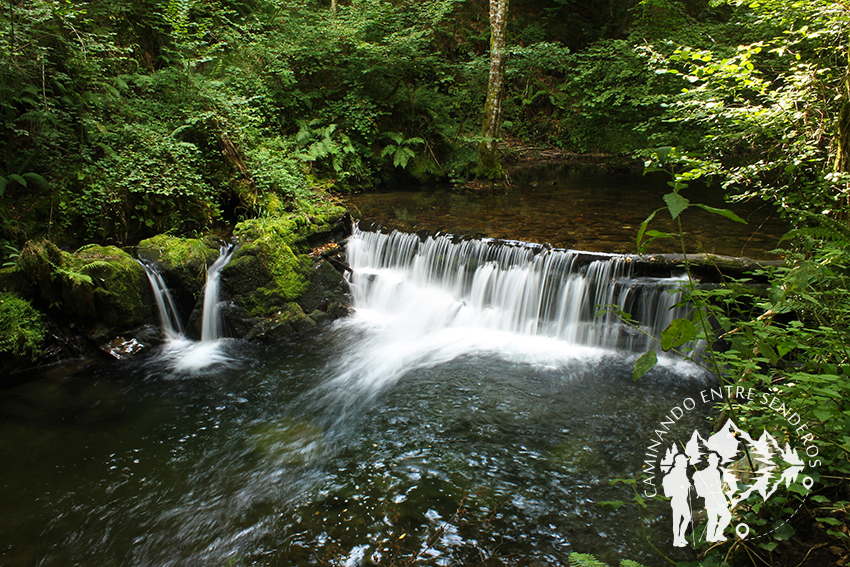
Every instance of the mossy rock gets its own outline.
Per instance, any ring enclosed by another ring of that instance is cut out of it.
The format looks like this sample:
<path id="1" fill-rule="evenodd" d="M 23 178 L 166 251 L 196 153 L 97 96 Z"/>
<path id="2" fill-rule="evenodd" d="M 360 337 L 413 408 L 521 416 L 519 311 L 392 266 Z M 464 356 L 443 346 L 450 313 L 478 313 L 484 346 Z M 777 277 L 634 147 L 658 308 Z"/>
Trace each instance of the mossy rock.
<path id="1" fill-rule="evenodd" d="M 17 266 L 12 266 L 0 269 L 0 291 L 17 292 L 23 292 L 25 288 L 25 280 L 22 273 Z"/>
<path id="2" fill-rule="evenodd" d="M 311 245 L 321 240 L 327 240 L 335 233 L 346 230 L 347 220 L 347 213 L 343 207 L 332 205 L 328 205 L 312 212 L 293 213 L 271 218 L 263 218 L 251 219 L 238 223 L 234 230 L 234 236 L 241 242 L 248 242 L 268 239 L 290 246 L 297 253 L 302 253 L 307 251 Z"/>
<path id="3" fill-rule="evenodd" d="M 114 246 L 87 246 L 72 254 L 60 250 L 53 244 L 47 241 L 26 243 L 18 258 L 18 268 L 24 279 L 30 283 L 30 297 L 39 299 L 52 308 L 57 308 L 76 319 L 95 320 L 112 327 L 125 328 L 139 324 L 152 311 L 152 302 L 146 301 L 148 285 L 143 267 L 129 254 Z"/>
<path id="4" fill-rule="evenodd" d="M 19 254 L 17 261 L 17 268 L 27 283 L 30 297 L 37 297 L 49 304 L 58 304 L 62 298 L 62 283 L 61 278 L 57 277 L 57 271 L 65 268 L 70 262 L 71 255 L 62 251 L 50 241 L 27 241 Z"/>
<path id="5" fill-rule="evenodd" d="M 253 219 L 239 223 L 233 233 L 242 243 L 222 273 L 222 280 L 231 298 L 241 304 L 249 314 L 255 317 L 273 317 L 287 304 L 302 298 L 310 285 L 316 264 L 306 253 L 310 248 L 312 236 L 327 235 L 335 230 L 341 218 L 340 211 L 334 210 L 332 214 L 318 215 L 294 214 L 273 218 Z M 310 307 L 308 312 L 316 308 Z"/>
<path id="6" fill-rule="evenodd" d="M 63 298 L 66 303 L 65 310 L 81 316 L 89 315 L 109 326 L 120 328 L 127 328 L 141 323 L 152 311 L 151 301 L 144 301 L 149 285 L 143 267 L 128 253 L 114 246 L 91 245 L 81 249 L 71 256 L 71 269 L 73 273 L 86 275 L 89 279 L 78 279 L 74 276 L 64 276 Z"/>
<path id="7" fill-rule="evenodd" d="M 345 221 L 337 209 L 332 214 L 320 215 L 295 214 L 274 218 L 253 219 L 238 224 L 234 233 L 241 242 L 232 259 L 222 272 L 223 295 L 235 306 L 229 313 L 244 313 L 241 321 L 228 321 L 229 327 L 245 338 L 270 340 L 314 330 L 318 323 L 347 312 L 341 305 L 347 305 L 347 283 L 331 265 L 317 254 L 306 254 L 314 244 L 333 238 Z M 333 312 L 329 317 L 318 316 L 317 311 L 328 312 Z"/>
<path id="8" fill-rule="evenodd" d="M 287 244 L 273 237 L 266 237 L 243 245 L 236 251 L 232 260 L 222 271 L 222 280 L 231 299 L 242 305 L 252 317 L 272 317 L 287 304 L 301 297 L 309 284 L 312 268 L 312 261 L 305 255 L 297 256 Z"/>
<path id="9" fill-rule="evenodd" d="M 200 295 L 205 283 L 207 268 L 217 260 L 220 254 L 220 243 L 216 238 L 211 236 L 199 239 L 181 238 L 162 234 L 139 242 L 136 253 L 143 260 L 156 264 L 182 311 L 191 310 Z"/>

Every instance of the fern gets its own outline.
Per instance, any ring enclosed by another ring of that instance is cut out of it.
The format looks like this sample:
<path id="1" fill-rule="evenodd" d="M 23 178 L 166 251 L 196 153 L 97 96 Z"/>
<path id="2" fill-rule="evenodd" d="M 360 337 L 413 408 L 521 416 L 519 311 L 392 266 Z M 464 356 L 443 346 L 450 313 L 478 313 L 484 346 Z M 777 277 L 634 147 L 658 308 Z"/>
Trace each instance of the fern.
<path id="1" fill-rule="evenodd" d="M 578 553 L 571 553 L 569 557 L 570 564 L 574 567 L 610 567 L 606 564 L 601 562 L 591 555 Z"/>
<path id="2" fill-rule="evenodd" d="M 55 273 L 61 276 L 72 283 L 72 285 L 76 286 L 85 284 L 89 285 L 93 285 L 93 279 L 88 275 L 84 273 L 66 269 L 53 266 Z"/>
<path id="3" fill-rule="evenodd" d="M 588 554 L 575 553 L 571 553 L 569 557 L 569 562 L 572 567 L 609 567 L 608 565 L 600 561 L 593 556 Z M 643 565 L 631 560 L 624 560 L 620 562 L 620 567 L 644 567 Z"/>

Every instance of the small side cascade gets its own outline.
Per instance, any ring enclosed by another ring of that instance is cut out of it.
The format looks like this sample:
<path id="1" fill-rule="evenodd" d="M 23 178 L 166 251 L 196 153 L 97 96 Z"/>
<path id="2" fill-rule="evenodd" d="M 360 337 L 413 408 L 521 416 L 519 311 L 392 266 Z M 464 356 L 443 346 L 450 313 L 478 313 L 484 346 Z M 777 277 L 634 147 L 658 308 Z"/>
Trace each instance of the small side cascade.
<path id="1" fill-rule="evenodd" d="M 230 260 L 235 249 L 232 245 L 226 245 L 221 248 L 220 256 L 207 271 L 207 280 L 204 291 L 204 296 L 201 333 L 201 342 L 206 343 L 218 340 L 222 333 L 222 328 L 219 304 L 220 273 Z"/>
<path id="2" fill-rule="evenodd" d="M 162 330 L 167 340 L 173 340 L 183 337 L 184 331 L 180 318 L 172 297 L 161 275 L 154 265 L 143 262 L 140 262 L 144 268 L 152 289 L 157 304 Z"/>

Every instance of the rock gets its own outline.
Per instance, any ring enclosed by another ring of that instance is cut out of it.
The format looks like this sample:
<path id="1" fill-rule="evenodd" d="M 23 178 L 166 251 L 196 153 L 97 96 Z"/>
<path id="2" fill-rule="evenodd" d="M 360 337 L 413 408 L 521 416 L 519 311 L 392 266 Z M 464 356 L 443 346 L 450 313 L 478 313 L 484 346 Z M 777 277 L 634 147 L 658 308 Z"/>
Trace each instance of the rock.
<path id="1" fill-rule="evenodd" d="M 217 238 L 210 236 L 201 239 L 181 238 L 163 234 L 141 241 L 136 249 L 139 259 L 156 264 L 175 302 L 183 320 L 187 319 L 192 310 L 201 297 L 206 278 L 207 269 L 219 258 L 221 243 Z"/>
<path id="2" fill-rule="evenodd" d="M 228 303 L 223 311 L 230 333 L 250 339 L 274 340 L 287 335 L 309 332 L 316 329 L 317 325 L 348 313 L 348 284 L 329 258 L 334 252 L 334 245 L 328 245 L 328 239 L 339 233 L 343 217 L 337 209 L 323 216 L 296 214 L 270 219 L 254 219 L 238 224 L 234 233 L 241 242 L 231 261 L 222 271 L 222 297 Z M 315 251 L 310 247 L 317 244 L 321 245 Z"/>
<path id="3" fill-rule="evenodd" d="M 126 252 L 116 247 L 91 245 L 82 248 L 73 254 L 61 251 L 52 242 L 27 242 L 18 258 L 18 269 L 30 284 L 29 294 L 40 299 L 48 306 L 59 309 L 72 318 L 89 322 L 98 321 L 108 326 L 124 329 L 140 323 L 152 312 L 152 304 L 143 267 Z"/>

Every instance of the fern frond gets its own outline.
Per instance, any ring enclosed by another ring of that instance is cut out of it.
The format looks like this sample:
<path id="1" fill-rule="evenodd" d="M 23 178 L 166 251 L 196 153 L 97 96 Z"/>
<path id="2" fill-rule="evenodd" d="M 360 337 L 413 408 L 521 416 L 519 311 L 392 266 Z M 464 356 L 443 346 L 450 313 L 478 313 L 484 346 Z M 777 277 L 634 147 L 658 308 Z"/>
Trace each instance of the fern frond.
<path id="1" fill-rule="evenodd" d="M 79 268 L 79 272 L 87 272 L 99 269 L 106 269 L 110 267 L 115 265 L 103 260 L 94 260 Z"/>
<path id="2" fill-rule="evenodd" d="M 569 556 L 570 565 L 574 567 L 609 567 L 607 564 L 603 563 L 591 555 L 578 553 L 571 553 Z"/>
<path id="3" fill-rule="evenodd" d="M 84 284 L 93 285 L 92 277 L 83 273 L 56 267 L 55 273 L 72 282 L 73 285 L 80 285 Z"/>

